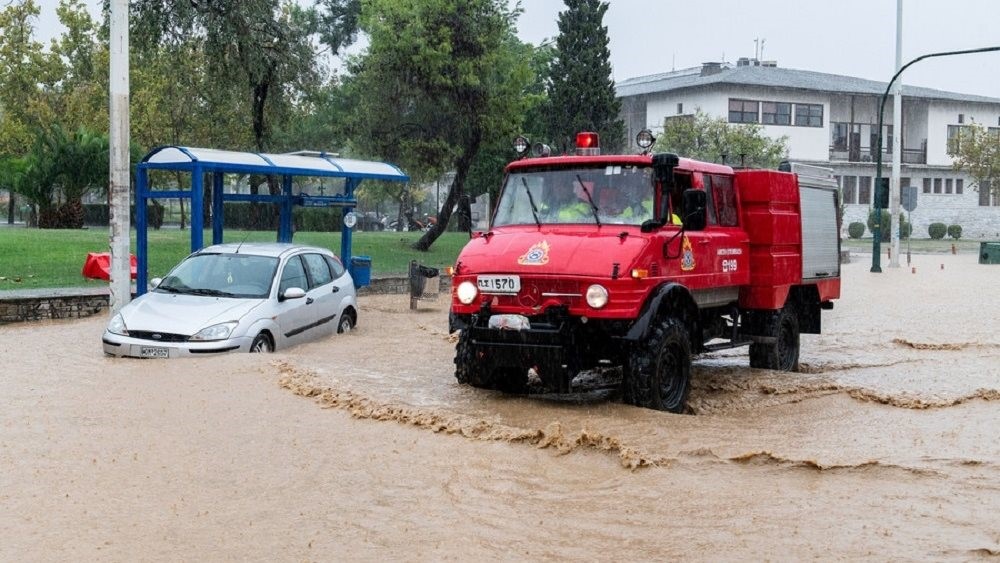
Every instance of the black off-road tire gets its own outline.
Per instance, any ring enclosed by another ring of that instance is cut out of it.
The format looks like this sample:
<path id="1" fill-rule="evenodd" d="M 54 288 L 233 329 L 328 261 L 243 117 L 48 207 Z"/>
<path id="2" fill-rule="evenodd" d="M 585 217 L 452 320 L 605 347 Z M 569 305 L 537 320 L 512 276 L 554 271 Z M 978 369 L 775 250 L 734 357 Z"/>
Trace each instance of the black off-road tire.
<path id="1" fill-rule="evenodd" d="M 800 334 L 798 318 L 793 309 L 786 307 L 767 318 L 764 335 L 775 337 L 776 341 L 772 344 L 758 343 L 752 343 L 749 351 L 751 367 L 756 368 L 784 371 L 799 371 Z"/>
<path id="2" fill-rule="evenodd" d="M 466 384 L 479 388 L 503 391 L 513 393 L 522 393 L 526 391 L 528 378 L 526 369 L 514 368 L 500 368 L 488 369 L 480 363 L 470 342 L 469 331 L 461 330 L 456 348 L 456 355 L 454 361 L 456 365 L 455 376 L 459 383 Z"/>
<path id="3" fill-rule="evenodd" d="M 261 332 L 253 339 L 249 352 L 252 353 L 269 353 L 273 352 L 275 348 L 274 343 L 270 336 L 266 332 Z"/>
<path id="4" fill-rule="evenodd" d="M 675 318 L 666 318 L 653 327 L 649 336 L 644 342 L 637 343 L 630 352 L 627 367 L 623 370 L 624 382 L 623 396 L 627 403 L 646 408 L 677 413 L 684 412 L 690 385 L 691 358 L 689 334 L 682 322 Z"/>

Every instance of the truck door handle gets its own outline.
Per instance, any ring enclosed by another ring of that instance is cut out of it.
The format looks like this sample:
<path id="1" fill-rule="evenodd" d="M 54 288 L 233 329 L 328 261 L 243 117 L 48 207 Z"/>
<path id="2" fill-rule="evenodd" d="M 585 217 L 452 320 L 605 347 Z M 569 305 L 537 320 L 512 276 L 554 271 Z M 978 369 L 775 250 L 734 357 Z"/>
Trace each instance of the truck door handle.
<path id="1" fill-rule="evenodd" d="M 699 241 L 698 240 L 699 244 L 708 244 L 710 241 L 706 239 L 704 239 Z"/>

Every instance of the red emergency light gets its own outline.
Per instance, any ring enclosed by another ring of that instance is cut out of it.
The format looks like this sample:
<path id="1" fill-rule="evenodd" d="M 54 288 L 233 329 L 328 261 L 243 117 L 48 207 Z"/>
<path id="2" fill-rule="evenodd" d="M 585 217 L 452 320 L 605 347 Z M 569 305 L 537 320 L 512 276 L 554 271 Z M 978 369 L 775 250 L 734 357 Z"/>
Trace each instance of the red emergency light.
<path id="1" fill-rule="evenodd" d="M 597 133 L 593 132 L 579 132 L 576 137 L 576 153 L 579 155 L 599 155 L 600 153 L 599 137 Z"/>

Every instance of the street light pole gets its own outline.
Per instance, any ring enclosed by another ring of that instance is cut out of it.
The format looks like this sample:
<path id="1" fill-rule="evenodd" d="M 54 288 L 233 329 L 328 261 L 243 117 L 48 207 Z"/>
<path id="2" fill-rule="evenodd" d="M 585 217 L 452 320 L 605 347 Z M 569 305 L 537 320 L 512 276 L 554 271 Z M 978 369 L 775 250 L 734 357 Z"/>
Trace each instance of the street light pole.
<path id="1" fill-rule="evenodd" d="M 876 177 L 875 184 L 876 188 L 881 184 L 882 174 L 882 154 L 883 138 L 882 134 L 884 107 L 891 88 L 896 79 L 909 67 L 919 61 L 930 58 L 966 54 L 1000 51 L 1000 46 L 988 47 L 926 54 L 916 58 L 904 65 L 893 75 L 881 97 L 878 120 L 876 162 Z M 874 223 L 873 234 L 873 251 L 871 272 L 879 273 L 882 271 L 880 266 L 881 210 Z"/>

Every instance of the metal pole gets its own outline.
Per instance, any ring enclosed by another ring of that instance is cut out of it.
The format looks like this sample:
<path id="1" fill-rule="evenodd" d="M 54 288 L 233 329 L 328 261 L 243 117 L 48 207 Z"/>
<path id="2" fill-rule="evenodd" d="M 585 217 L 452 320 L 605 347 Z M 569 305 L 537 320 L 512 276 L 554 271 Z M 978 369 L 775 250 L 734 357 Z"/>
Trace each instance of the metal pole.
<path id="1" fill-rule="evenodd" d="M 880 184 L 882 176 L 882 133 L 884 106 L 890 90 L 897 78 L 909 67 L 917 62 L 929 58 L 956 55 L 1000 51 L 1000 46 L 935 53 L 923 55 L 910 61 L 899 69 L 890 80 L 881 98 L 878 122 L 876 166 L 876 187 Z M 873 251 L 871 272 L 881 272 L 880 261 L 880 220 L 876 220 L 873 232 Z"/>
<path id="2" fill-rule="evenodd" d="M 111 254 L 109 311 L 112 317 L 131 300 L 129 193 L 130 195 L 129 158 L 129 66 L 128 0 L 111 0 L 109 21 L 110 37 L 110 67 L 109 71 L 110 119 L 109 134 L 110 156 L 110 167 L 109 189 L 111 194 L 110 203 L 110 246 Z"/>
<path id="3" fill-rule="evenodd" d="M 890 260 L 890 267 L 899 267 L 899 234 L 900 197 L 901 157 L 903 144 L 902 117 L 902 80 L 897 80 L 894 95 L 893 120 L 894 136 L 890 192 L 890 225 L 892 250 Z M 896 55 L 896 71 L 902 67 L 902 0 L 897 0 Z"/>

